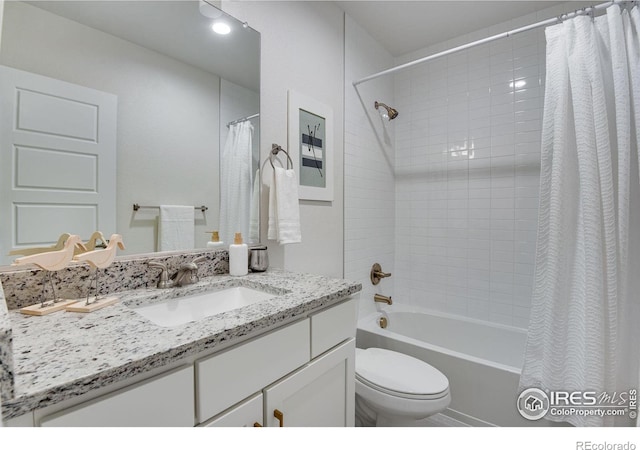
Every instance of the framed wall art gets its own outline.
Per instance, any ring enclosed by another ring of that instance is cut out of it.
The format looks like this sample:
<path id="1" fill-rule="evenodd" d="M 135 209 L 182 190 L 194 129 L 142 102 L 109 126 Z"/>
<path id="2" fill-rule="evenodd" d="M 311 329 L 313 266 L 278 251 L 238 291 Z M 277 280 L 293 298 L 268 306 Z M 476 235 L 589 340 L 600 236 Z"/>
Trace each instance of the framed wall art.
<path id="1" fill-rule="evenodd" d="M 300 199 L 324 201 L 333 201 L 333 187 L 334 175 L 333 158 L 335 149 L 333 145 L 333 114 L 331 108 L 314 99 L 290 90 L 288 94 L 288 148 L 292 158 L 298 179 Z"/>

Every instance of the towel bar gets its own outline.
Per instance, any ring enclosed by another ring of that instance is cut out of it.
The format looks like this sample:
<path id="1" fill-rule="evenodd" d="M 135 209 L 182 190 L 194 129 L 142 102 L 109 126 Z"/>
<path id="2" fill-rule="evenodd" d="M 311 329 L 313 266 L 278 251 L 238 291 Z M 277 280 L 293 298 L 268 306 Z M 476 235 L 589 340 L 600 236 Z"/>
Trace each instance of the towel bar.
<path id="1" fill-rule="evenodd" d="M 150 206 L 140 205 L 134 202 L 133 207 L 133 211 L 137 211 L 141 208 L 153 208 L 158 209 L 161 207 L 159 206 Z M 204 205 L 201 206 L 194 206 L 194 209 L 203 211 L 204 212 L 208 210 L 208 207 Z"/>

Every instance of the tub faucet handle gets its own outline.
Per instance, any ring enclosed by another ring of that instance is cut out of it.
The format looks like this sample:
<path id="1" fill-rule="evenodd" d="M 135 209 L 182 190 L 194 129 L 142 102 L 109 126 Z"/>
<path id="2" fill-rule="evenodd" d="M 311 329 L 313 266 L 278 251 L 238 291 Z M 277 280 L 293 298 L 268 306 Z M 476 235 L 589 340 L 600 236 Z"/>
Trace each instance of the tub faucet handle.
<path id="1" fill-rule="evenodd" d="M 385 303 L 389 305 L 392 305 L 392 297 L 390 296 L 386 296 L 379 294 L 375 294 L 374 297 L 374 301 L 376 302 Z"/>
<path id="2" fill-rule="evenodd" d="M 380 264 L 379 263 L 375 263 L 372 267 L 370 274 L 370 277 L 372 284 L 377 285 L 383 277 L 384 278 L 389 277 L 393 274 L 383 272 Z"/>

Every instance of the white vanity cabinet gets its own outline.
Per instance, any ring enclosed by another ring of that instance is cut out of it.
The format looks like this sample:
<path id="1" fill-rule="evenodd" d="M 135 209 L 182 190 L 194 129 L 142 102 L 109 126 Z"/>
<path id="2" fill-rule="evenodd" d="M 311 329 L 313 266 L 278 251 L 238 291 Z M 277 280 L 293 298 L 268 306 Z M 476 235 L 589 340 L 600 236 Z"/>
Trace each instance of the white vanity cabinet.
<path id="1" fill-rule="evenodd" d="M 324 426 L 341 427 L 354 425 L 355 393 L 355 358 L 356 300 L 348 300 L 338 305 L 312 315 L 307 319 L 275 331 L 270 334 L 201 361 L 196 362 L 198 417 L 207 426 Z M 258 422 L 257 404 L 262 399 L 264 403 L 264 417 Z M 207 415 L 219 413 L 225 406 L 235 405 L 209 420 Z M 251 393 L 255 394 L 249 400 L 239 401 Z M 306 360 L 301 363 L 302 353 L 306 354 Z"/>
<path id="2" fill-rule="evenodd" d="M 329 307 L 220 351 L 192 356 L 174 364 L 170 370 L 155 369 L 151 378 L 131 380 L 96 390 L 11 420 L 8 426 L 49 426 L 68 427 L 91 426 L 281 426 L 353 426 L 355 403 L 355 338 L 357 314 L 357 298 L 352 297 L 336 305 Z"/>

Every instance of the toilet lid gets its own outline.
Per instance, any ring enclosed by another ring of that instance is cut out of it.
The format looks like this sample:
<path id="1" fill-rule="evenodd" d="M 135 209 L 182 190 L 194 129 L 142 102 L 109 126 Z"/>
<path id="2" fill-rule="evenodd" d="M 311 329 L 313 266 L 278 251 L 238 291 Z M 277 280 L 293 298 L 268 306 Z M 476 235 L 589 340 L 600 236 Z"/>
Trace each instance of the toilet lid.
<path id="1" fill-rule="evenodd" d="M 370 348 L 365 350 L 356 348 L 356 374 L 362 380 L 388 391 L 412 395 L 431 395 L 443 393 L 449 386 L 448 380 L 440 371 L 428 364 L 416 358 L 401 353 L 379 348 Z"/>

